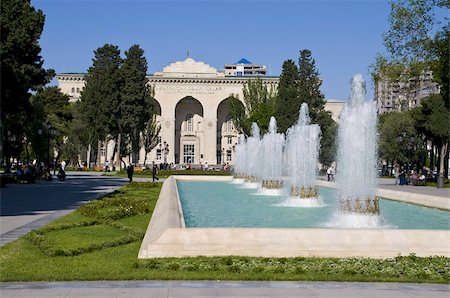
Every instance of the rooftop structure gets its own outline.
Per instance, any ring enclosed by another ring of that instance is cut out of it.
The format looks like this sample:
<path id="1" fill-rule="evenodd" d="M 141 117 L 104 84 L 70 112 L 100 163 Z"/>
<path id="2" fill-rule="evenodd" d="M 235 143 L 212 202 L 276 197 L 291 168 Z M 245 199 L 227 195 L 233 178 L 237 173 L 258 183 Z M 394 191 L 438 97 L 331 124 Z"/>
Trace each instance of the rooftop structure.
<path id="1" fill-rule="evenodd" d="M 226 64 L 225 63 L 223 73 L 224 71 L 225 76 L 265 76 L 267 71 L 265 65 L 263 65 L 255 64 L 251 62 L 244 58 L 242 58 L 237 62 L 233 64 Z"/>

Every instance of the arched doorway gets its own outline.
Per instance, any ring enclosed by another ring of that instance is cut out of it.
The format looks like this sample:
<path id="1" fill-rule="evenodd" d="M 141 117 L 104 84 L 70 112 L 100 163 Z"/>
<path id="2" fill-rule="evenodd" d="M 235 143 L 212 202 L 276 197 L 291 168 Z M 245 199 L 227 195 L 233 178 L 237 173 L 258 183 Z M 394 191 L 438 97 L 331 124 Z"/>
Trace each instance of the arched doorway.
<path id="1" fill-rule="evenodd" d="M 232 119 L 230 115 L 230 110 L 229 105 L 230 99 L 228 98 L 222 101 L 218 106 L 217 111 L 217 151 L 216 149 L 217 164 L 234 164 L 234 154 L 235 146 L 238 141 L 238 133 L 234 126 Z"/>
<path id="2" fill-rule="evenodd" d="M 203 157 L 204 147 L 203 111 L 203 107 L 198 100 L 191 96 L 187 96 L 178 102 L 175 109 L 175 163 L 188 164 L 197 164 L 201 162 Z"/>

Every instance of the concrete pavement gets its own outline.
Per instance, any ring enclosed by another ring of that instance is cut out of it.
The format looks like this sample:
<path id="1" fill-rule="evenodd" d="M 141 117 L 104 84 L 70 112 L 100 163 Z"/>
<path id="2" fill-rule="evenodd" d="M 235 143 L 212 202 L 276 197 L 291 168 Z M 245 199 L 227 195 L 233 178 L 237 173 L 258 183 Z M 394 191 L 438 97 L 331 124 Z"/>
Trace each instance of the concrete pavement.
<path id="1" fill-rule="evenodd" d="M 127 183 L 128 179 L 116 177 L 107 177 L 101 176 L 102 172 L 67 172 L 67 176 L 66 181 L 40 181 L 34 184 L 8 184 L 7 187 L 0 190 L 0 246 L 16 239 L 32 230 L 40 227 L 50 222 L 55 219 L 70 213 L 84 203 L 108 193 Z"/>
<path id="2" fill-rule="evenodd" d="M 376 283 L 320 282 L 239 282 L 213 281 L 209 282 L 197 281 L 117 281 L 111 282 L 101 281 L 99 282 L 63 282 L 41 283 L 6 283 L 0 284 L 1 297 L 31 297 L 35 298 L 42 297 L 165 297 L 325 297 L 371 298 L 386 297 L 401 298 L 418 297 L 431 298 L 443 297 L 448 298 L 450 294 L 449 285 L 437 284 Z"/>

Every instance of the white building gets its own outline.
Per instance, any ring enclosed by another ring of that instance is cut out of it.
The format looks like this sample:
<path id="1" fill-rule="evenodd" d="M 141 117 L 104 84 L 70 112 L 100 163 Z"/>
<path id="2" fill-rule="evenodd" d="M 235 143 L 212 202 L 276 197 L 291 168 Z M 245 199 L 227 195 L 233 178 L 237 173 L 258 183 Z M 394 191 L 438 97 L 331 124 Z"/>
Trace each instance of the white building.
<path id="1" fill-rule="evenodd" d="M 157 102 L 157 121 L 161 126 L 161 143 L 147 155 L 147 164 L 164 162 L 171 163 L 213 164 L 234 163 L 234 148 L 238 141 L 238 134 L 230 118 L 228 104 L 230 95 L 237 95 L 243 100 L 243 86 L 251 77 L 229 77 L 207 64 L 188 58 L 186 60 L 173 63 L 153 75 L 148 76 L 149 83 L 155 91 L 154 97 Z M 72 101 L 79 100 L 81 91 L 84 86 L 84 74 L 58 74 L 57 78 L 61 91 L 69 95 Z M 110 142 L 102 146 L 101 153 L 101 163 L 111 159 L 114 142 Z M 279 81 L 278 77 L 260 77 L 266 86 L 276 88 Z M 334 100 L 331 107 L 333 115 L 339 110 Z M 142 165 L 144 161 L 144 151 L 142 148 L 138 163 Z M 164 145 L 168 145 L 168 153 L 164 149 Z"/>
<path id="2" fill-rule="evenodd" d="M 244 58 L 243 58 L 234 64 L 228 64 L 224 65 L 224 71 L 223 71 L 226 76 L 265 76 L 267 71 L 265 65 L 263 65 L 255 64 L 251 62 Z"/>

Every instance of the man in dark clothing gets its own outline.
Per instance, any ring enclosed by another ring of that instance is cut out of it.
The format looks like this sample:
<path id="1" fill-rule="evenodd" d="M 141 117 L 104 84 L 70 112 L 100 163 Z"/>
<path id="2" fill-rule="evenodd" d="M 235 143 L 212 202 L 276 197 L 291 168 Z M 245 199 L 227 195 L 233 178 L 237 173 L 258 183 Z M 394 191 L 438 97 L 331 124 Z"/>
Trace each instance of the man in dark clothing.
<path id="1" fill-rule="evenodd" d="M 134 172 L 134 168 L 132 164 L 129 164 L 127 168 L 127 172 L 129 180 L 129 182 L 132 182 L 132 177 Z"/>
<path id="2" fill-rule="evenodd" d="M 157 169 L 158 169 L 157 165 L 153 162 L 152 171 L 153 183 L 155 180 L 159 180 L 160 179 L 156 177 Z"/>

